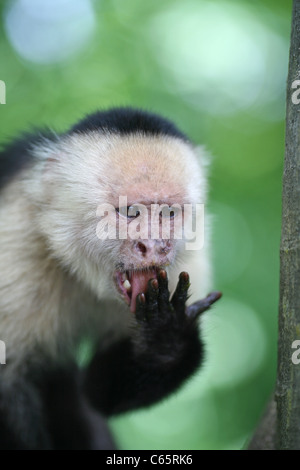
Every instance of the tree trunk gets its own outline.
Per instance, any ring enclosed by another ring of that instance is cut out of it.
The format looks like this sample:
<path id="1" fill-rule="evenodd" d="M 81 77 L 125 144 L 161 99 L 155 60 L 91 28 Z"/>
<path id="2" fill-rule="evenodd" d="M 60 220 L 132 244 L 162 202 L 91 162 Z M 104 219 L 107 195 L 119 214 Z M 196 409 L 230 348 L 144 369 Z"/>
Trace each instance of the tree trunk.
<path id="1" fill-rule="evenodd" d="M 291 41 L 290 49 L 289 70 L 287 84 L 286 133 L 286 142 L 283 181 L 282 208 L 282 227 L 280 253 L 280 284 L 278 350 L 278 360 L 277 383 L 275 395 L 271 400 L 265 414 L 248 447 L 249 450 L 259 449 L 264 450 L 300 449 L 300 365 L 292 361 L 294 341 L 300 340 L 300 0 L 294 0 L 293 5 Z"/>
<path id="2" fill-rule="evenodd" d="M 277 407 L 277 436 L 276 449 L 300 449 L 300 365 L 294 364 L 292 360 L 293 349 L 292 345 L 295 340 L 300 340 L 300 112 L 300 105 L 299 94 L 295 88 L 299 88 L 300 82 L 294 82 L 300 78 L 300 0 L 294 0 L 293 7 L 292 27 L 289 68 L 287 87 L 286 145 L 283 180 L 282 230 L 280 253 L 280 292 L 279 315 L 278 362 L 278 369 L 276 395 Z"/>

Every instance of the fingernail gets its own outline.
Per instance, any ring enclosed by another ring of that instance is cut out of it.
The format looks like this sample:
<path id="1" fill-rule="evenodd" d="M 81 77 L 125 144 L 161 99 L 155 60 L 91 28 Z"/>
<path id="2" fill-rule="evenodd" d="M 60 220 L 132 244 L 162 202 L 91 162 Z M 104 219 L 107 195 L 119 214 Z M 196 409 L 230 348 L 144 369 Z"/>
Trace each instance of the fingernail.
<path id="1" fill-rule="evenodd" d="M 189 280 L 189 274 L 186 272 L 181 272 L 180 277 L 180 279 L 184 281 L 184 282 L 188 282 Z"/>
<path id="2" fill-rule="evenodd" d="M 167 274 L 165 270 L 160 270 L 159 272 L 159 276 L 162 280 L 166 280 L 167 276 Z"/>

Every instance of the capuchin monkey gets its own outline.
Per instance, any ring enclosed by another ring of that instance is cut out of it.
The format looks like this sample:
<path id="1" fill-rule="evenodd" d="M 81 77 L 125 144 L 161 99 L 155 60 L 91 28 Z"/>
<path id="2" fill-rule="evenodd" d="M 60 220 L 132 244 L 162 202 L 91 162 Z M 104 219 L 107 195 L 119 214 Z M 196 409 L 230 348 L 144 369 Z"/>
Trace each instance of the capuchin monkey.
<path id="1" fill-rule="evenodd" d="M 0 161 L 0 339 L 6 345 L 6 364 L 0 364 L 0 449 L 113 449 L 116 445 L 106 426 L 106 417 L 151 405 L 179 388 L 203 363 L 203 344 L 199 333 L 198 316 L 220 298 L 220 292 L 209 293 L 211 274 L 207 240 L 201 250 L 187 250 L 183 239 L 173 237 L 177 213 L 182 219 L 186 205 L 204 204 L 206 195 L 205 156 L 203 150 L 196 150 L 183 133 L 167 120 L 157 115 L 131 108 L 118 108 L 89 115 L 61 136 L 49 131 L 24 135 L 2 149 Z M 121 228 L 142 229 L 136 225 L 142 212 L 150 215 L 145 223 L 149 233 L 140 237 L 120 237 Z M 166 207 L 170 212 L 158 211 L 158 234 L 154 240 L 149 235 L 153 223 L 150 213 L 153 206 Z M 85 367 L 78 367 L 78 347 L 87 343 L 92 351 Z M 161 236 L 164 216 L 170 224 L 170 238 Z M 116 220 L 116 237 L 110 237 L 110 227 L 104 225 L 107 220 Z M 128 202 L 120 208 L 120 200 Z"/>

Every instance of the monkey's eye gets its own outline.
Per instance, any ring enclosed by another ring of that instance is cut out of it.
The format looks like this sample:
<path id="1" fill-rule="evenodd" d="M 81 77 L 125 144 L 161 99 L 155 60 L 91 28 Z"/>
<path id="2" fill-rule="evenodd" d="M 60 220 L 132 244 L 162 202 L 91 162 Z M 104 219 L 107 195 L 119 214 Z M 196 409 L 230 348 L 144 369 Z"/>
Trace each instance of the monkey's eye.
<path id="1" fill-rule="evenodd" d="M 174 219 L 179 213 L 179 209 L 175 207 L 164 207 L 162 211 L 160 211 L 160 216 L 164 218 Z"/>
<path id="2" fill-rule="evenodd" d="M 118 208 L 116 208 L 116 212 L 120 215 L 129 219 L 133 219 L 139 216 L 141 212 L 137 208 L 137 206 L 133 206 L 135 205 L 131 206 L 124 207 Z"/>

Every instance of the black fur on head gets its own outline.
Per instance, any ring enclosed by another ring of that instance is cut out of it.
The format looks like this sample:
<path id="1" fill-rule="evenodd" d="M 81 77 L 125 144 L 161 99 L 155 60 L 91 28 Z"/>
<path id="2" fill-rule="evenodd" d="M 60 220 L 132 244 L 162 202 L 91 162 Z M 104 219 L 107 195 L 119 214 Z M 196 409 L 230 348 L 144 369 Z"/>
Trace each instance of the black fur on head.
<path id="1" fill-rule="evenodd" d="M 179 138 L 185 141 L 189 139 L 170 121 L 156 114 L 141 110 L 128 107 L 120 108 L 114 108 L 104 111 L 98 111 L 87 116 L 70 130 L 70 133 L 87 133 L 90 131 L 107 131 L 114 132 L 121 135 L 140 133 L 150 135 L 165 135 Z"/>

